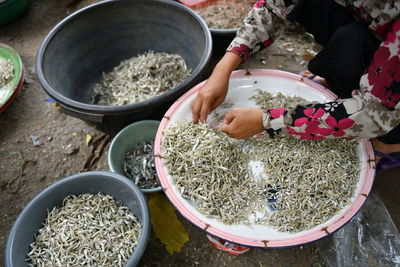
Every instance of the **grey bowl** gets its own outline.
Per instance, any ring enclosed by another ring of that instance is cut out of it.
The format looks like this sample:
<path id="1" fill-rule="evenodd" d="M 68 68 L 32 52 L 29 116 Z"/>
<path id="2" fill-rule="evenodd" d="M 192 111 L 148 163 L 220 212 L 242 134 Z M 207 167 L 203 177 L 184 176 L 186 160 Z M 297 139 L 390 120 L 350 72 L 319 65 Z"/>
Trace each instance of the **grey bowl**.
<path id="1" fill-rule="evenodd" d="M 210 64 L 212 48 L 212 40 L 210 31 L 204 21 L 194 11 L 174 1 L 162 0 L 110 0 L 93 4 L 70 15 L 55 26 L 40 44 L 36 59 L 36 69 L 40 83 L 46 92 L 58 102 L 65 113 L 96 125 L 106 131 L 116 133 L 125 126 L 136 121 L 146 119 L 153 119 L 160 120 L 167 110 L 176 99 L 192 87 L 208 77 L 210 71 Z M 182 55 L 193 74 L 177 86 L 157 97 L 138 103 L 118 106 L 91 105 L 91 96 L 93 87 L 100 79 L 103 72 L 107 72 L 124 60 L 141 54 L 149 50 Z"/>
<path id="2" fill-rule="evenodd" d="M 131 124 L 122 129 L 113 139 L 110 145 L 108 156 L 108 164 L 111 171 L 123 175 L 125 175 L 123 168 L 123 163 L 124 157 L 126 152 L 135 148 L 137 144 L 143 141 L 154 141 L 160 122 L 155 120 L 143 120 Z M 153 193 L 162 191 L 161 184 L 159 187 L 151 188 L 147 189 L 141 188 L 141 191 L 145 193 Z"/>
<path id="3" fill-rule="evenodd" d="M 33 242 L 38 231 L 47 217 L 48 211 L 57 206 L 61 206 L 64 198 L 72 194 L 77 195 L 87 193 L 95 194 L 101 192 L 113 196 L 116 200 L 121 202 L 124 206 L 128 207 L 139 220 L 142 226 L 142 232 L 137 247 L 125 266 L 134 266 L 138 263 L 146 248 L 150 231 L 150 224 L 149 213 L 146 200 L 143 194 L 136 186 L 133 182 L 122 176 L 114 173 L 104 172 L 87 172 L 74 175 L 60 180 L 44 190 L 31 200 L 18 217 L 11 230 L 8 237 L 4 258 L 5 267 L 10 267 L 29 266 L 25 260 L 29 251 L 29 245 Z"/>

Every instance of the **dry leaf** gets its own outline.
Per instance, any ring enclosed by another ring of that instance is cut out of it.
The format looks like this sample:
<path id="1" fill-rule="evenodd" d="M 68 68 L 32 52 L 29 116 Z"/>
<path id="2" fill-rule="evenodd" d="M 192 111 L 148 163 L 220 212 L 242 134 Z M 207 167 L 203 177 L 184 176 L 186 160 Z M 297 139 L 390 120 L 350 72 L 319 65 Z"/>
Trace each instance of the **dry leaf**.
<path id="1" fill-rule="evenodd" d="M 178 218 L 176 214 L 175 208 L 171 205 L 169 201 L 164 194 L 160 193 L 150 194 L 149 200 L 148 202 L 151 215 L 151 220 L 154 231 L 157 237 L 162 243 L 166 245 L 166 248 L 170 255 L 176 252 L 180 252 L 185 243 L 189 240 L 189 236 L 187 231 L 184 225 Z"/>
<path id="2" fill-rule="evenodd" d="M 316 56 L 309 53 L 305 53 L 303 56 L 304 59 L 309 60 L 310 60 L 314 58 Z"/>
<path id="3" fill-rule="evenodd" d="M 86 145 L 90 145 L 89 144 L 92 139 L 92 136 L 88 134 L 86 134 L 86 135 L 85 141 Z"/>

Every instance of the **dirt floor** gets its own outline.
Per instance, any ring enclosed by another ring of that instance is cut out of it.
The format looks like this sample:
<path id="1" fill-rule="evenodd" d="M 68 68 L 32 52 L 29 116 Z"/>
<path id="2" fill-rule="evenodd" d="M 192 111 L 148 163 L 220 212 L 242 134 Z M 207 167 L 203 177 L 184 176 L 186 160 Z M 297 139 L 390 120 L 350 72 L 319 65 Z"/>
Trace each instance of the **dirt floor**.
<path id="1" fill-rule="evenodd" d="M 31 2 L 28 12 L 15 22 L 0 28 L 0 42 L 10 45 L 21 55 L 25 68 L 26 79 L 21 92 L 9 107 L 0 116 L 0 216 L 1 220 L 0 231 L 0 247 L 1 253 L 0 262 L 3 262 L 3 253 L 8 233 L 21 210 L 33 197 L 46 187 L 63 178 L 83 171 L 86 158 L 90 147 L 85 144 L 85 136 L 89 133 L 94 139 L 102 137 L 102 132 L 80 120 L 63 114 L 56 104 L 46 101 L 48 97 L 41 87 L 36 76 L 34 64 L 37 49 L 42 39 L 56 23 L 76 9 L 95 1 L 83 1 L 70 10 L 66 7 L 72 0 L 37 0 Z M 324 261 L 315 244 L 296 248 L 275 250 L 261 249 L 253 249 L 240 256 L 234 256 L 216 249 L 207 239 L 203 232 L 181 217 L 191 237 L 180 253 L 169 255 L 161 242 L 152 234 L 139 266 L 324 266 Z M 308 55 L 318 50 L 318 46 L 313 42 L 311 37 L 303 34 L 297 27 L 291 27 L 268 49 L 253 56 L 239 68 L 267 68 L 284 70 L 295 73 L 305 69 L 307 65 Z M 394 169 L 378 177 L 373 188 L 380 194 L 396 225 L 400 227 L 400 202 L 398 177 L 400 169 Z M 100 157 L 88 170 L 101 170 L 108 171 L 107 158 L 108 143 Z M 41 145 L 35 145 L 33 141 L 36 137 Z M 218 59 L 218 55 L 214 55 L 214 62 Z"/>

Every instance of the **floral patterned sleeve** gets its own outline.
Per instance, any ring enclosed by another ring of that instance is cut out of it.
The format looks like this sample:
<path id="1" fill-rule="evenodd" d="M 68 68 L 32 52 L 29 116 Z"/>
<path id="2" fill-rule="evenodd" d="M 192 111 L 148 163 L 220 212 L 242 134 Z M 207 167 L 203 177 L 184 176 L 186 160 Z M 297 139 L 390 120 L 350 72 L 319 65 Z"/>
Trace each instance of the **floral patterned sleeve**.
<path id="1" fill-rule="evenodd" d="M 277 0 L 260 0 L 255 3 L 252 9 L 244 20 L 244 24 L 238 31 L 235 38 L 227 49 L 227 51 L 233 52 L 239 55 L 244 62 L 250 54 L 257 52 L 269 46 L 274 41 L 280 30 L 282 23 L 276 21 L 280 19 L 285 19 L 286 15 L 293 9 L 294 5 L 291 1 Z M 285 1 L 287 3 L 286 7 Z"/>
<path id="2" fill-rule="evenodd" d="M 382 43 L 375 53 L 367 73 L 361 77 L 360 84 L 360 89 L 353 91 L 352 98 L 340 100 L 323 104 L 310 105 L 303 107 L 299 106 L 292 110 L 284 108 L 272 109 L 265 110 L 264 117 L 264 125 L 267 132 L 271 135 L 279 134 L 286 135 L 291 135 L 303 139 L 318 139 L 344 137 L 351 137 L 370 138 L 383 135 L 391 130 L 400 124 L 400 19 L 396 19 L 392 25 L 391 30 L 386 36 L 386 40 Z"/>

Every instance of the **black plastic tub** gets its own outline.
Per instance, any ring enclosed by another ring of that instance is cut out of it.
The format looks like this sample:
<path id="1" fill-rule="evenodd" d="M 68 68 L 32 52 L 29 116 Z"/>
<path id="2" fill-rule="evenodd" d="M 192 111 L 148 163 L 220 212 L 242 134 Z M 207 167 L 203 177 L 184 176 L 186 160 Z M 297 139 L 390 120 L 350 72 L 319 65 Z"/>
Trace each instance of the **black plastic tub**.
<path id="1" fill-rule="evenodd" d="M 213 47 L 213 58 L 219 60 L 225 53 L 228 47 L 235 37 L 237 32 L 238 28 L 226 29 L 218 29 L 210 28 L 211 33 L 212 37 Z"/>
<path id="2" fill-rule="evenodd" d="M 160 120 L 165 112 L 177 98 L 199 82 L 207 78 L 210 73 L 210 62 L 212 54 L 212 40 L 210 31 L 204 21 L 191 9 L 173 1 L 163 0 L 113 0 L 96 3 L 80 10 L 70 15 L 55 26 L 45 38 L 39 47 L 36 59 L 36 68 L 39 80 L 45 91 L 58 102 L 65 113 L 94 124 L 108 132 L 116 132 L 132 122 L 145 119 L 155 119 Z M 180 54 L 185 60 L 192 73 L 187 79 L 174 88 L 152 99 L 138 103 L 119 106 L 111 106 L 95 105 L 91 103 L 91 96 L 93 87 L 100 79 L 103 72 L 107 72 L 124 60 L 149 51 Z"/>

